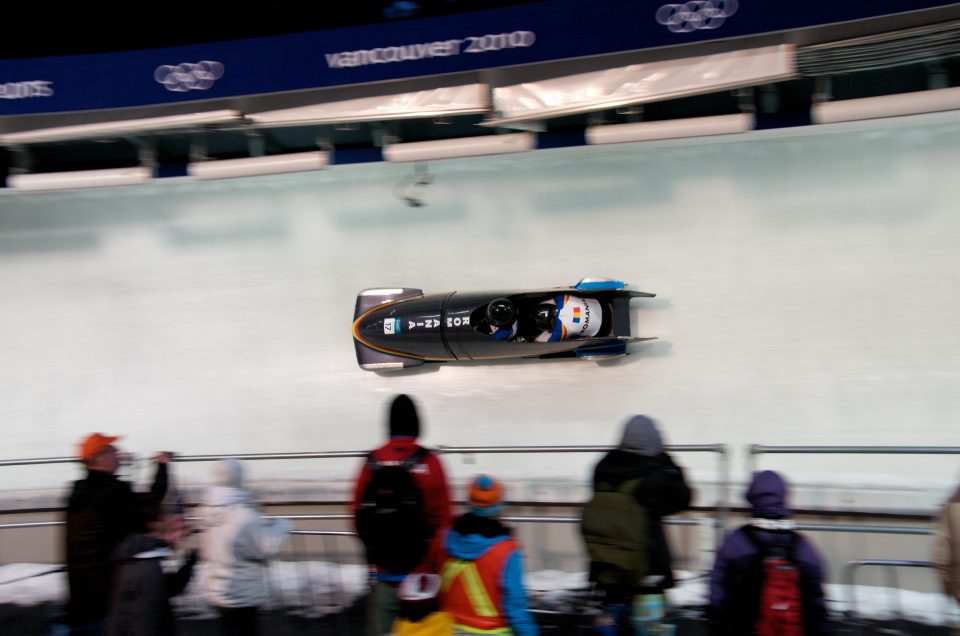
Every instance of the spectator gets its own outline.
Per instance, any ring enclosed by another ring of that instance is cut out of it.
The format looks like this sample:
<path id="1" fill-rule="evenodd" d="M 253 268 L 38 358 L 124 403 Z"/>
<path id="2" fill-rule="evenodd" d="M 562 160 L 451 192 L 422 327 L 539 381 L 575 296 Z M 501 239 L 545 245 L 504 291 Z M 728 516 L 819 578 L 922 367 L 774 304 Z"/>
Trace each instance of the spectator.
<path id="1" fill-rule="evenodd" d="M 933 555 L 933 560 L 941 580 L 945 593 L 951 596 L 960 604 L 960 487 L 944 505 L 934 528 L 935 532 Z"/>
<path id="2" fill-rule="evenodd" d="M 682 470 L 663 449 L 660 434 L 653 420 L 643 415 L 635 415 L 626 423 L 619 446 L 605 455 L 595 467 L 593 478 L 594 496 L 584 509 L 583 533 L 591 558 L 589 577 L 602 597 L 605 614 L 598 619 L 598 625 L 607 625 L 610 632 L 630 633 L 632 624 L 636 634 L 658 633 L 665 614 L 665 590 L 674 586 L 670 550 L 662 525 L 662 518 L 683 511 L 690 505 L 691 493 Z M 594 500 L 612 495 L 616 503 L 604 522 L 603 515 L 589 523 L 588 512 Z M 631 556 L 638 568 L 626 573 L 618 571 L 618 558 L 600 558 L 617 554 Z M 638 520 L 623 532 L 620 520 L 625 515 Z M 612 551 L 601 547 L 613 545 Z M 601 550 L 593 549 L 599 543 Z"/>
<path id="3" fill-rule="evenodd" d="M 206 562 L 203 593 L 207 601 L 220 613 L 220 633 L 226 635 L 254 635 L 259 633 L 259 609 L 268 601 L 268 590 L 266 578 L 268 561 L 279 553 L 280 548 L 291 528 L 289 520 L 265 518 L 256 510 L 250 492 L 244 488 L 244 472 L 239 460 L 229 459 L 217 462 L 213 468 L 213 486 L 205 493 L 203 505 L 198 509 L 198 515 L 203 531 L 200 544 L 201 559 Z"/>
<path id="4" fill-rule="evenodd" d="M 170 453 L 160 453 L 155 459 L 157 466 L 156 475 L 149 493 L 135 493 L 128 483 L 117 478 L 115 474 L 120 464 L 118 450 L 113 444 L 120 438 L 95 432 L 82 440 L 77 453 L 87 471 L 86 477 L 75 482 L 67 503 L 65 549 L 69 594 L 67 621 L 73 634 L 101 634 L 105 620 L 113 573 L 112 553 L 127 535 L 144 531 L 143 504 L 161 502 L 167 490 L 167 465 L 170 460 Z"/>
<path id="5" fill-rule="evenodd" d="M 414 573 L 405 577 L 399 588 L 399 613 L 390 632 L 392 636 L 450 636 L 453 632 L 453 624 L 451 615 L 439 608 L 439 595 L 441 584 L 441 578 L 438 574 L 422 573 Z"/>
<path id="6" fill-rule="evenodd" d="M 165 574 L 162 564 L 163 560 L 171 558 L 180 531 L 169 514 L 165 513 L 160 505 L 151 503 L 144 507 L 148 533 L 129 534 L 114 551 L 114 580 L 105 631 L 106 636 L 161 636 L 173 633 L 175 625 L 169 599 L 182 593 L 190 579 L 196 559 L 196 551 L 191 551 L 182 566 L 175 572 Z"/>
<path id="7" fill-rule="evenodd" d="M 822 587 L 823 562 L 811 543 L 795 530 L 786 505 L 787 485 L 779 474 L 773 471 L 756 472 L 745 497 L 752 507 L 752 520 L 729 535 L 718 552 L 711 576 L 708 611 L 710 633 L 714 636 L 724 635 L 739 636 L 762 633 L 761 624 L 765 573 L 764 561 L 766 557 L 783 558 L 798 570 L 791 589 L 781 590 L 781 594 L 792 595 L 800 601 L 780 604 L 787 613 L 797 617 L 786 622 L 796 624 L 797 633 L 781 627 L 779 634 L 800 633 L 810 636 L 833 634 L 833 629 L 828 618 Z M 789 608 L 799 605 L 798 611 Z"/>
<path id="8" fill-rule="evenodd" d="M 449 491 L 443 467 L 437 456 L 417 443 L 420 432 L 420 422 L 414 402 L 406 395 L 401 394 L 394 398 L 390 406 L 388 428 L 389 440 L 369 454 L 356 480 L 351 509 L 354 516 L 357 531 L 364 543 L 371 571 L 372 585 L 368 615 L 368 635 L 377 636 L 388 633 L 398 613 L 398 587 L 406 575 L 414 571 L 437 572 L 439 567 L 439 544 L 433 541 L 439 530 L 448 526 L 451 520 Z"/>
<path id="9" fill-rule="evenodd" d="M 469 511 L 456 520 L 442 542 L 448 556 L 442 569 L 441 607 L 453 617 L 455 634 L 511 634 L 517 636 L 535 636 L 540 631 L 529 611 L 523 580 L 521 547 L 513 538 L 511 530 L 502 524 L 497 518 L 503 506 L 503 485 L 489 475 L 479 475 L 472 481 L 468 495 Z"/>

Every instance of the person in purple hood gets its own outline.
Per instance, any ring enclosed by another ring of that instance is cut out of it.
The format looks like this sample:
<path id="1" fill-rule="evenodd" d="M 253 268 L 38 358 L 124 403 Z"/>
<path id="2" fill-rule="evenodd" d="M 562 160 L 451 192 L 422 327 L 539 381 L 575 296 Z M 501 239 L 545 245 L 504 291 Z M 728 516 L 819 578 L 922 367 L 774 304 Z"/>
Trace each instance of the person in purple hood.
<path id="1" fill-rule="evenodd" d="M 822 586 L 824 571 L 823 561 L 811 542 L 794 530 L 794 522 L 789 519 L 790 511 L 786 508 L 787 484 L 777 472 L 767 470 L 755 473 L 745 496 L 752 508 L 752 519 L 745 525 L 729 534 L 717 554 L 710 580 L 710 589 L 707 616 L 711 636 L 747 636 L 754 634 L 760 607 L 760 599 L 763 581 L 763 555 L 752 536 L 762 544 L 780 544 L 785 546 L 793 543 L 791 560 L 799 571 L 799 585 L 802 596 L 802 614 L 804 635 L 811 636 L 832 635 L 834 631 L 828 616 Z"/>

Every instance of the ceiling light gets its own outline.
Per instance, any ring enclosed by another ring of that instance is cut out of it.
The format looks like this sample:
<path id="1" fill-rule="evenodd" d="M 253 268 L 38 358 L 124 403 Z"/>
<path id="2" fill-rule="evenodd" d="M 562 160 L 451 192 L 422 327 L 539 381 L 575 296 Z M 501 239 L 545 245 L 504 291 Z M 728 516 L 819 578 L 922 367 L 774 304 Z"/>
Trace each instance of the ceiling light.
<path id="1" fill-rule="evenodd" d="M 611 125 L 591 126 L 586 129 L 586 137 L 588 144 L 599 144 L 622 143 L 667 139 L 742 133 L 753 129 L 753 116 L 748 114 L 735 114 L 718 116 L 632 123 Z"/>
<path id="2" fill-rule="evenodd" d="M 199 180 L 210 180 L 309 171 L 323 169 L 329 166 L 329 153 L 324 151 L 308 152 L 234 159 L 212 160 L 193 163 L 188 164 L 188 174 Z"/>
<path id="3" fill-rule="evenodd" d="M 25 191 L 38 191 L 109 187 L 143 184 L 151 180 L 153 176 L 152 170 L 145 167 L 128 167 L 128 168 L 64 172 L 24 174 L 14 174 L 7 177 L 7 185 L 10 189 Z"/>
<path id="4" fill-rule="evenodd" d="M 815 123 L 819 124 L 910 115 L 960 109 L 960 87 L 949 88 L 855 99 L 826 102 L 814 104 L 812 108 L 812 118 Z"/>
<path id="5" fill-rule="evenodd" d="M 531 133 L 515 133 L 507 134 L 418 142 L 390 144 L 383 149 L 384 159 L 391 162 L 411 162 L 520 152 L 532 150 L 535 146 L 535 135 Z"/>

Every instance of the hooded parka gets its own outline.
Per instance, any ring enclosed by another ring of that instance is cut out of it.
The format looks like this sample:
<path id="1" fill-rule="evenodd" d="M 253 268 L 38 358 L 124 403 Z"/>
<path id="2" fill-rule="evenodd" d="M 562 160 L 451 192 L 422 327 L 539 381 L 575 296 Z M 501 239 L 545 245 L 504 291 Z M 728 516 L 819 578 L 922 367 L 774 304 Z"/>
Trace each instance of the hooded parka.
<path id="1" fill-rule="evenodd" d="M 752 532 L 762 543 L 781 543 L 786 545 L 795 533 L 793 561 L 799 571 L 799 581 L 803 602 L 802 609 L 804 632 L 807 636 L 822 636 L 835 633 L 827 615 L 822 585 L 824 574 L 822 560 L 812 544 L 804 536 L 794 532 L 785 503 L 787 486 L 779 474 L 773 471 L 762 471 L 755 474 L 746 495 L 753 517 L 749 523 L 729 534 L 717 554 L 710 581 L 709 603 L 707 612 L 710 634 L 714 636 L 748 636 L 753 634 L 758 615 L 763 576 L 763 555 L 746 532 Z"/>
<path id="2" fill-rule="evenodd" d="M 241 464 L 235 460 L 223 460 L 216 465 L 214 476 L 215 485 L 206 493 L 203 505 L 198 508 L 198 516 L 203 529 L 200 544 L 201 557 L 206 564 L 204 596 L 211 605 L 224 608 L 260 607 L 267 601 L 266 567 L 268 560 L 277 554 L 291 526 L 288 520 L 264 518 L 254 507 L 250 493 L 243 488 L 243 473 Z"/>

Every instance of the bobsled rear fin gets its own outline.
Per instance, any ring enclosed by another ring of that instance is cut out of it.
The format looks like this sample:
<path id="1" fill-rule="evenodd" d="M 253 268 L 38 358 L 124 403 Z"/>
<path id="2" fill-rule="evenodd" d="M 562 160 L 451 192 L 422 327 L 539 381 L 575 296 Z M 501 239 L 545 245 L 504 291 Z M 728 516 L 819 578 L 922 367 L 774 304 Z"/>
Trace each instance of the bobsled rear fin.
<path id="1" fill-rule="evenodd" d="M 422 289 L 413 288 L 375 288 L 361 291 L 357 296 L 354 318 L 354 321 L 369 310 L 384 303 L 416 297 L 423 295 Z"/>
<path id="2" fill-rule="evenodd" d="M 612 335 L 620 337 L 627 337 L 631 336 L 630 296 L 615 296 L 612 300 Z"/>
<path id="3" fill-rule="evenodd" d="M 355 347 L 358 364 L 363 370 L 378 371 L 391 371 L 424 365 L 424 360 L 394 355 L 372 349 L 355 340 Z"/>

